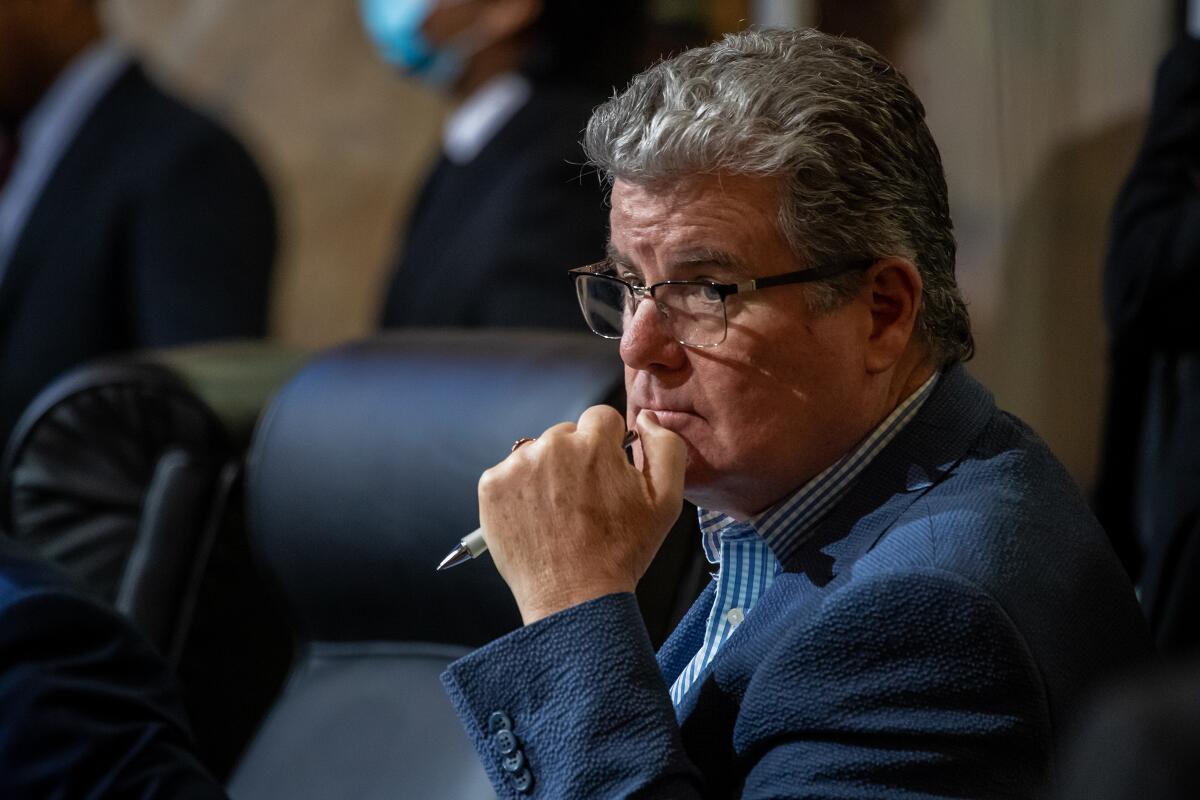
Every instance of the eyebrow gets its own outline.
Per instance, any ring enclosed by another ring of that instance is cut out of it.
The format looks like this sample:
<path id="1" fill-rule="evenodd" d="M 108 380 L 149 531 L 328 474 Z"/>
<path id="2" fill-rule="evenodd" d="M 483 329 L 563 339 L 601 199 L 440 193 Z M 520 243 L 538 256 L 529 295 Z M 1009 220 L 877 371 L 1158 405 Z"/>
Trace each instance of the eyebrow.
<path id="1" fill-rule="evenodd" d="M 669 270 L 694 270 L 704 267 L 712 266 L 728 272 L 737 277 L 749 277 L 749 272 L 740 260 L 726 251 L 708 247 L 697 247 L 686 250 L 671 260 L 668 266 Z M 635 272 L 640 272 L 630 259 L 624 255 L 609 241 L 606 245 L 606 256 L 615 266 L 629 269 Z"/>
<path id="2" fill-rule="evenodd" d="M 699 247 L 685 251 L 672 260 L 671 267 L 675 269 L 682 268 L 695 268 L 707 266 L 713 266 L 738 275 L 746 275 L 747 273 L 741 261 L 728 252 L 708 247 Z"/>

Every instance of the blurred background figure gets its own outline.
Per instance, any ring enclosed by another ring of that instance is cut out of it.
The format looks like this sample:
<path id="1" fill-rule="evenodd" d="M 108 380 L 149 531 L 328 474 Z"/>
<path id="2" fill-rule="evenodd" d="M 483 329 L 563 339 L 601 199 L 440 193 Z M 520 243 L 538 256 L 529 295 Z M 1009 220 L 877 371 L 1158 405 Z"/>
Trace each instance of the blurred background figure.
<path id="1" fill-rule="evenodd" d="M 1078 738 L 1068 754 L 1060 800 L 1192 800 L 1200 795 L 1200 764 L 1195 757 L 1200 730 L 1200 664 L 1193 659 L 1169 669 L 1153 669 L 1138 673 L 1100 696 L 1094 708 L 1083 718 Z"/>
<path id="2" fill-rule="evenodd" d="M 383 327 L 434 326 L 478 327 L 491 326 L 582 328 L 565 269 L 601 258 L 606 237 L 607 213 L 599 181 L 581 170 L 580 134 L 591 110 L 634 70 L 642 53 L 645 3 L 640 0 L 361 0 L 362 18 L 381 55 L 393 66 L 448 95 L 454 106 L 443 128 L 441 156 L 418 195 L 387 292 L 382 319 Z"/>
<path id="3" fill-rule="evenodd" d="M 0 437 L 6 439 L 19 414 L 42 386 L 69 367 L 109 353 L 228 337 L 258 337 L 266 333 L 269 285 L 276 244 L 274 207 L 265 182 L 244 149 L 220 126 L 156 88 L 130 53 L 105 37 L 98 15 L 98 0 L 6 0 L 0 4 Z"/>
<path id="4" fill-rule="evenodd" d="M 1196 302 L 1200 297 L 1200 2 L 1187 3 L 1187 31 L 1159 66 L 1151 116 L 1138 157 L 1116 202 L 1104 282 L 1104 309 L 1110 336 L 1111 379 L 1103 464 L 1097 488 L 1097 510 L 1130 573 L 1139 584 L 1143 603 L 1161 647 L 1169 653 L 1191 649 L 1200 643 L 1200 398 L 1200 336 L 1196 324 Z"/>

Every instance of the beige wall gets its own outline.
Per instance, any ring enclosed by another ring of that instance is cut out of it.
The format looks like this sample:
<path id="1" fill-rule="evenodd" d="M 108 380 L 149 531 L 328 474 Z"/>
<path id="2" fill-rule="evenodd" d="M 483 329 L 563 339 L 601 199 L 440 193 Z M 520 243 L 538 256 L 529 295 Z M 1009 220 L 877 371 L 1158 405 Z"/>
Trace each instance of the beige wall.
<path id="1" fill-rule="evenodd" d="M 969 369 L 992 389 L 1001 405 L 1024 419 L 1044 436 L 1081 485 L 1090 487 L 1095 475 L 1106 379 L 1105 333 L 1101 317 L 1101 273 L 1112 203 L 1135 154 L 1150 99 L 1154 68 L 1169 42 L 1170 0 L 936 0 L 926 4 L 926 14 L 901 56 L 907 73 L 926 103 L 930 126 L 942 150 L 960 246 L 958 270 L 975 325 L 979 353 Z"/>
<path id="2" fill-rule="evenodd" d="M 928 107 L 930 124 L 943 149 L 960 243 L 959 271 L 975 319 L 980 353 L 971 368 L 1007 406 L 1038 428 L 1081 483 L 1088 486 L 1094 475 L 1104 382 L 1104 334 L 1100 319 L 1100 272 L 1109 210 L 1117 187 L 1132 158 L 1149 98 L 1153 68 L 1167 41 L 1168 0 L 931 0 L 898 57 Z M 163 80 L 221 115 L 242 135 L 268 172 L 279 199 L 285 244 L 277 288 L 274 329 L 283 340 L 310 345 L 329 344 L 371 331 L 397 230 L 435 150 L 441 107 L 438 100 L 390 72 L 374 55 L 358 25 L 355 0 L 111 0 L 113 28 L 142 48 Z M 740 19 L 752 3 L 712 2 Z"/>
<path id="3" fill-rule="evenodd" d="M 376 58 L 360 27 L 353 0 L 112 0 L 108 12 L 114 31 L 140 48 L 162 81 L 220 115 L 246 142 L 268 175 L 279 203 L 283 247 L 275 294 L 273 329 L 279 337 L 294 343 L 320 347 L 363 334 L 373 329 L 391 253 L 414 191 L 435 154 L 441 108 L 439 100 L 393 73 Z"/>

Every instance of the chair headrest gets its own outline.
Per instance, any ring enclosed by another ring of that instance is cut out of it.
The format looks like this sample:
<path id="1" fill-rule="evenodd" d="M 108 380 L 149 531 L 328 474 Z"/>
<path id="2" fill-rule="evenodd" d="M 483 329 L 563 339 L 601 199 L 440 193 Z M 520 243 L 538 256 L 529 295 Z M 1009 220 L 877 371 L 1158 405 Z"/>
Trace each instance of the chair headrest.
<path id="1" fill-rule="evenodd" d="M 260 564 L 277 584 L 299 637 L 310 640 L 415 640 L 479 646 L 520 623 L 513 600 L 488 558 L 438 574 L 434 567 L 461 537 L 478 526 L 477 483 L 482 471 L 504 459 L 517 436 L 536 435 L 557 422 L 576 419 L 589 405 L 620 400 L 623 373 L 614 345 L 591 335 L 524 331 L 418 331 L 392 334 L 340 348 L 313 360 L 281 390 L 269 407 L 256 432 L 246 472 L 251 543 Z"/>
<path id="2" fill-rule="evenodd" d="M 0 476 L 0 520 L 6 532 L 44 556 L 60 563 L 106 600 L 113 601 L 143 515 L 143 503 L 161 457 L 170 450 L 181 450 L 193 460 L 211 465 L 214 474 L 221 463 L 232 457 L 233 450 L 217 417 L 169 368 L 124 355 L 71 370 L 42 390 L 19 419 L 5 448 Z"/>

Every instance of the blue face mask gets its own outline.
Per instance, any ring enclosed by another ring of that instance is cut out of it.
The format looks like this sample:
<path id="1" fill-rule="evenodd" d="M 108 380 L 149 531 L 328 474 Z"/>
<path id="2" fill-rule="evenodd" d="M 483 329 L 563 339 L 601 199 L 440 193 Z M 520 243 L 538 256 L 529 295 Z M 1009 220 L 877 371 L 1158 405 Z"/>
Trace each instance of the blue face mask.
<path id="1" fill-rule="evenodd" d="M 360 0 L 360 13 L 366 29 L 381 56 L 390 64 L 439 88 L 452 85 L 465 69 L 466 58 L 459 48 L 451 47 L 435 48 L 428 43 L 421 32 L 421 26 L 432 9 L 435 0 Z"/>

